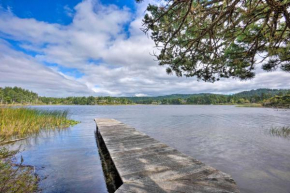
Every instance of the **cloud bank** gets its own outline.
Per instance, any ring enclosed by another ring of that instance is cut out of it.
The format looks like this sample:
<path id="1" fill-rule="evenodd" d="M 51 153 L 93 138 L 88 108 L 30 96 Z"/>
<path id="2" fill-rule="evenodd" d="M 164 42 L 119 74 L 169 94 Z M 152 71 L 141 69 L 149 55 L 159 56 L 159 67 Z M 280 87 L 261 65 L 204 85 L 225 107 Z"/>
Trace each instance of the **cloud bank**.
<path id="1" fill-rule="evenodd" d="M 114 5 L 104 5 L 97 1 L 85 0 L 73 8 L 65 6 L 63 11 L 73 18 L 69 25 L 64 25 L 39 21 L 33 18 L 19 18 L 9 10 L 0 9 L 0 86 L 20 86 L 34 91 L 46 96 L 86 96 L 90 95 L 97 96 L 103 95 L 120 96 L 152 96 L 179 93 L 197 93 L 201 92 L 230 93 L 259 88 L 290 88 L 290 74 L 279 71 L 269 73 L 261 71 L 258 66 L 256 77 L 249 81 L 242 81 L 234 79 L 229 79 L 214 83 L 197 82 L 195 78 L 179 78 L 172 75 L 167 75 L 164 67 L 159 66 L 151 54 L 154 49 L 154 43 L 141 31 L 143 15 L 148 2 L 137 4 L 134 12 L 125 6 L 121 8 Z"/>

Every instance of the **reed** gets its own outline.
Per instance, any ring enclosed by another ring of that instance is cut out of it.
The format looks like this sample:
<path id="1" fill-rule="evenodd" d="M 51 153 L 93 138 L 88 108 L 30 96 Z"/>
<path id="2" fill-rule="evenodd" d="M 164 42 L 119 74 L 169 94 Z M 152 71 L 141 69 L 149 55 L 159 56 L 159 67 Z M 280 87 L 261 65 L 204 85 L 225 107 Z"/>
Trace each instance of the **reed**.
<path id="1" fill-rule="evenodd" d="M 47 111 L 25 108 L 4 108 L 0 108 L 0 192 L 6 193 L 15 192 L 38 192 L 37 185 L 38 180 L 39 180 L 35 174 L 35 168 L 32 166 L 23 165 L 23 161 L 22 156 L 20 164 L 15 164 L 15 154 L 19 152 L 19 150 L 13 151 L 1 146 L 7 143 L 14 142 L 31 136 L 36 135 L 45 130 L 49 131 L 62 129 L 77 124 L 78 122 L 67 118 L 68 112 L 66 111 Z"/>
<path id="2" fill-rule="evenodd" d="M 30 136 L 39 134 L 41 131 L 48 130 L 56 130 L 66 128 L 73 125 L 77 124 L 78 122 L 67 118 L 68 111 L 48 111 L 40 110 L 25 108 L 0 108 L 0 145 L 7 142 L 12 142 L 21 139 L 26 138 Z"/>
<path id="3" fill-rule="evenodd" d="M 275 127 L 270 129 L 270 134 L 274 136 L 277 136 L 286 138 L 290 138 L 290 126 L 285 126 L 283 127 Z"/>

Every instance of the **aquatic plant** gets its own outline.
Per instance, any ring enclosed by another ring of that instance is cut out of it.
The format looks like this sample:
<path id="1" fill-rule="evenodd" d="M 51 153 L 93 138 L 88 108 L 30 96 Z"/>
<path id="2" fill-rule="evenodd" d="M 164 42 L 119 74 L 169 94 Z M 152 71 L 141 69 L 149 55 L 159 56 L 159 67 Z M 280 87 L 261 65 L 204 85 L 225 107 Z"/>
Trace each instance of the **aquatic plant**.
<path id="1" fill-rule="evenodd" d="M 23 161 L 22 157 L 21 160 L 20 164 L 14 164 L 15 154 L 19 152 L 17 151 L 10 151 L 6 148 L 1 148 L 0 151 L 0 192 L 2 193 L 23 192 L 35 192 L 37 189 L 37 183 L 38 179 L 36 175 L 34 175 L 34 167 L 30 166 L 27 166 L 23 165 Z"/>
<path id="2" fill-rule="evenodd" d="M 270 134 L 274 136 L 284 137 L 285 138 L 289 138 L 290 140 L 290 126 L 286 126 L 282 127 L 274 127 L 269 130 Z"/>
<path id="3" fill-rule="evenodd" d="M 68 111 L 48 111 L 40 110 L 25 108 L 0 108 L 0 145 L 8 142 L 12 142 L 26 138 L 30 136 L 35 135 L 45 130 L 56 130 L 66 128 L 73 125 L 77 124 L 78 122 L 67 118 Z"/>

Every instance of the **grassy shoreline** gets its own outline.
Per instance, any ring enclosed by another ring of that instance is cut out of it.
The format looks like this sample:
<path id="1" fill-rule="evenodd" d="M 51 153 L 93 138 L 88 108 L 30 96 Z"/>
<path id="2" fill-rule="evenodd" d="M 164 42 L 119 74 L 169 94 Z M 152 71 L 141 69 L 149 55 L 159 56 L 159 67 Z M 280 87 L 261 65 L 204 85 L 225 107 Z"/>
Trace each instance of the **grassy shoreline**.
<path id="1" fill-rule="evenodd" d="M 35 135 L 44 130 L 53 130 L 65 128 L 77 124 L 78 122 L 71 120 L 67 118 L 67 111 L 45 111 L 33 109 L 25 108 L 0 108 L 0 145 L 6 142 L 12 141 L 28 137 L 32 135 Z"/>
<path id="2" fill-rule="evenodd" d="M 23 165 L 23 161 L 22 156 L 20 163 L 15 163 L 15 156 L 19 151 L 12 151 L 3 146 L 8 143 L 12 143 L 18 140 L 21 140 L 29 137 L 34 136 L 43 131 L 55 130 L 64 129 L 69 127 L 78 123 L 77 121 L 72 120 L 67 117 L 68 111 L 47 111 L 25 108 L 0 108 L 0 192 L 6 193 L 11 192 L 36 192 L 38 179 L 34 171 L 34 166 L 29 166 Z"/>
<path id="3" fill-rule="evenodd" d="M 238 107 L 261 107 L 265 108 L 266 107 L 261 104 L 257 103 L 251 103 L 249 104 L 240 104 L 235 106 Z"/>

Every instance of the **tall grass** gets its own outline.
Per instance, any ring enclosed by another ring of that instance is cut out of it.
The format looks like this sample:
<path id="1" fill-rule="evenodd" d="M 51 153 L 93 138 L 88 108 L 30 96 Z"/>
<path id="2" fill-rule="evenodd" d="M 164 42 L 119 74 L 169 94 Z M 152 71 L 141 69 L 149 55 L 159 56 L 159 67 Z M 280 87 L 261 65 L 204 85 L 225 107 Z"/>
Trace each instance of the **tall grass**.
<path id="1" fill-rule="evenodd" d="M 279 127 L 271 128 L 270 130 L 270 134 L 276 136 L 287 138 L 290 138 L 290 126 L 287 127 L 286 125 L 285 127 L 277 128 Z"/>
<path id="2" fill-rule="evenodd" d="M 68 119 L 67 117 L 68 111 L 46 111 L 33 109 L 23 108 L 0 108 L 0 144 L 7 142 L 16 140 L 28 137 L 32 135 L 35 135 L 39 133 L 44 130 L 54 130 L 66 128 L 79 122 Z"/>
<path id="3" fill-rule="evenodd" d="M 37 192 L 37 184 L 38 178 L 34 174 L 34 166 L 29 166 L 23 165 L 23 161 L 22 156 L 20 164 L 15 164 L 15 154 L 20 151 L 11 151 L 4 147 L 1 147 L 1 145 L 28 137 L 34 135 L 36 135 L 42 131 L 47 130 L 55 130 L 65 128 L 78 123 L 77 121 L 74 121 L 67 118 L 68 111 L 45 111 L 33 109 L 23 108 L 0 108 L 0 192 L 6 193 L 19 192 Z"/>

